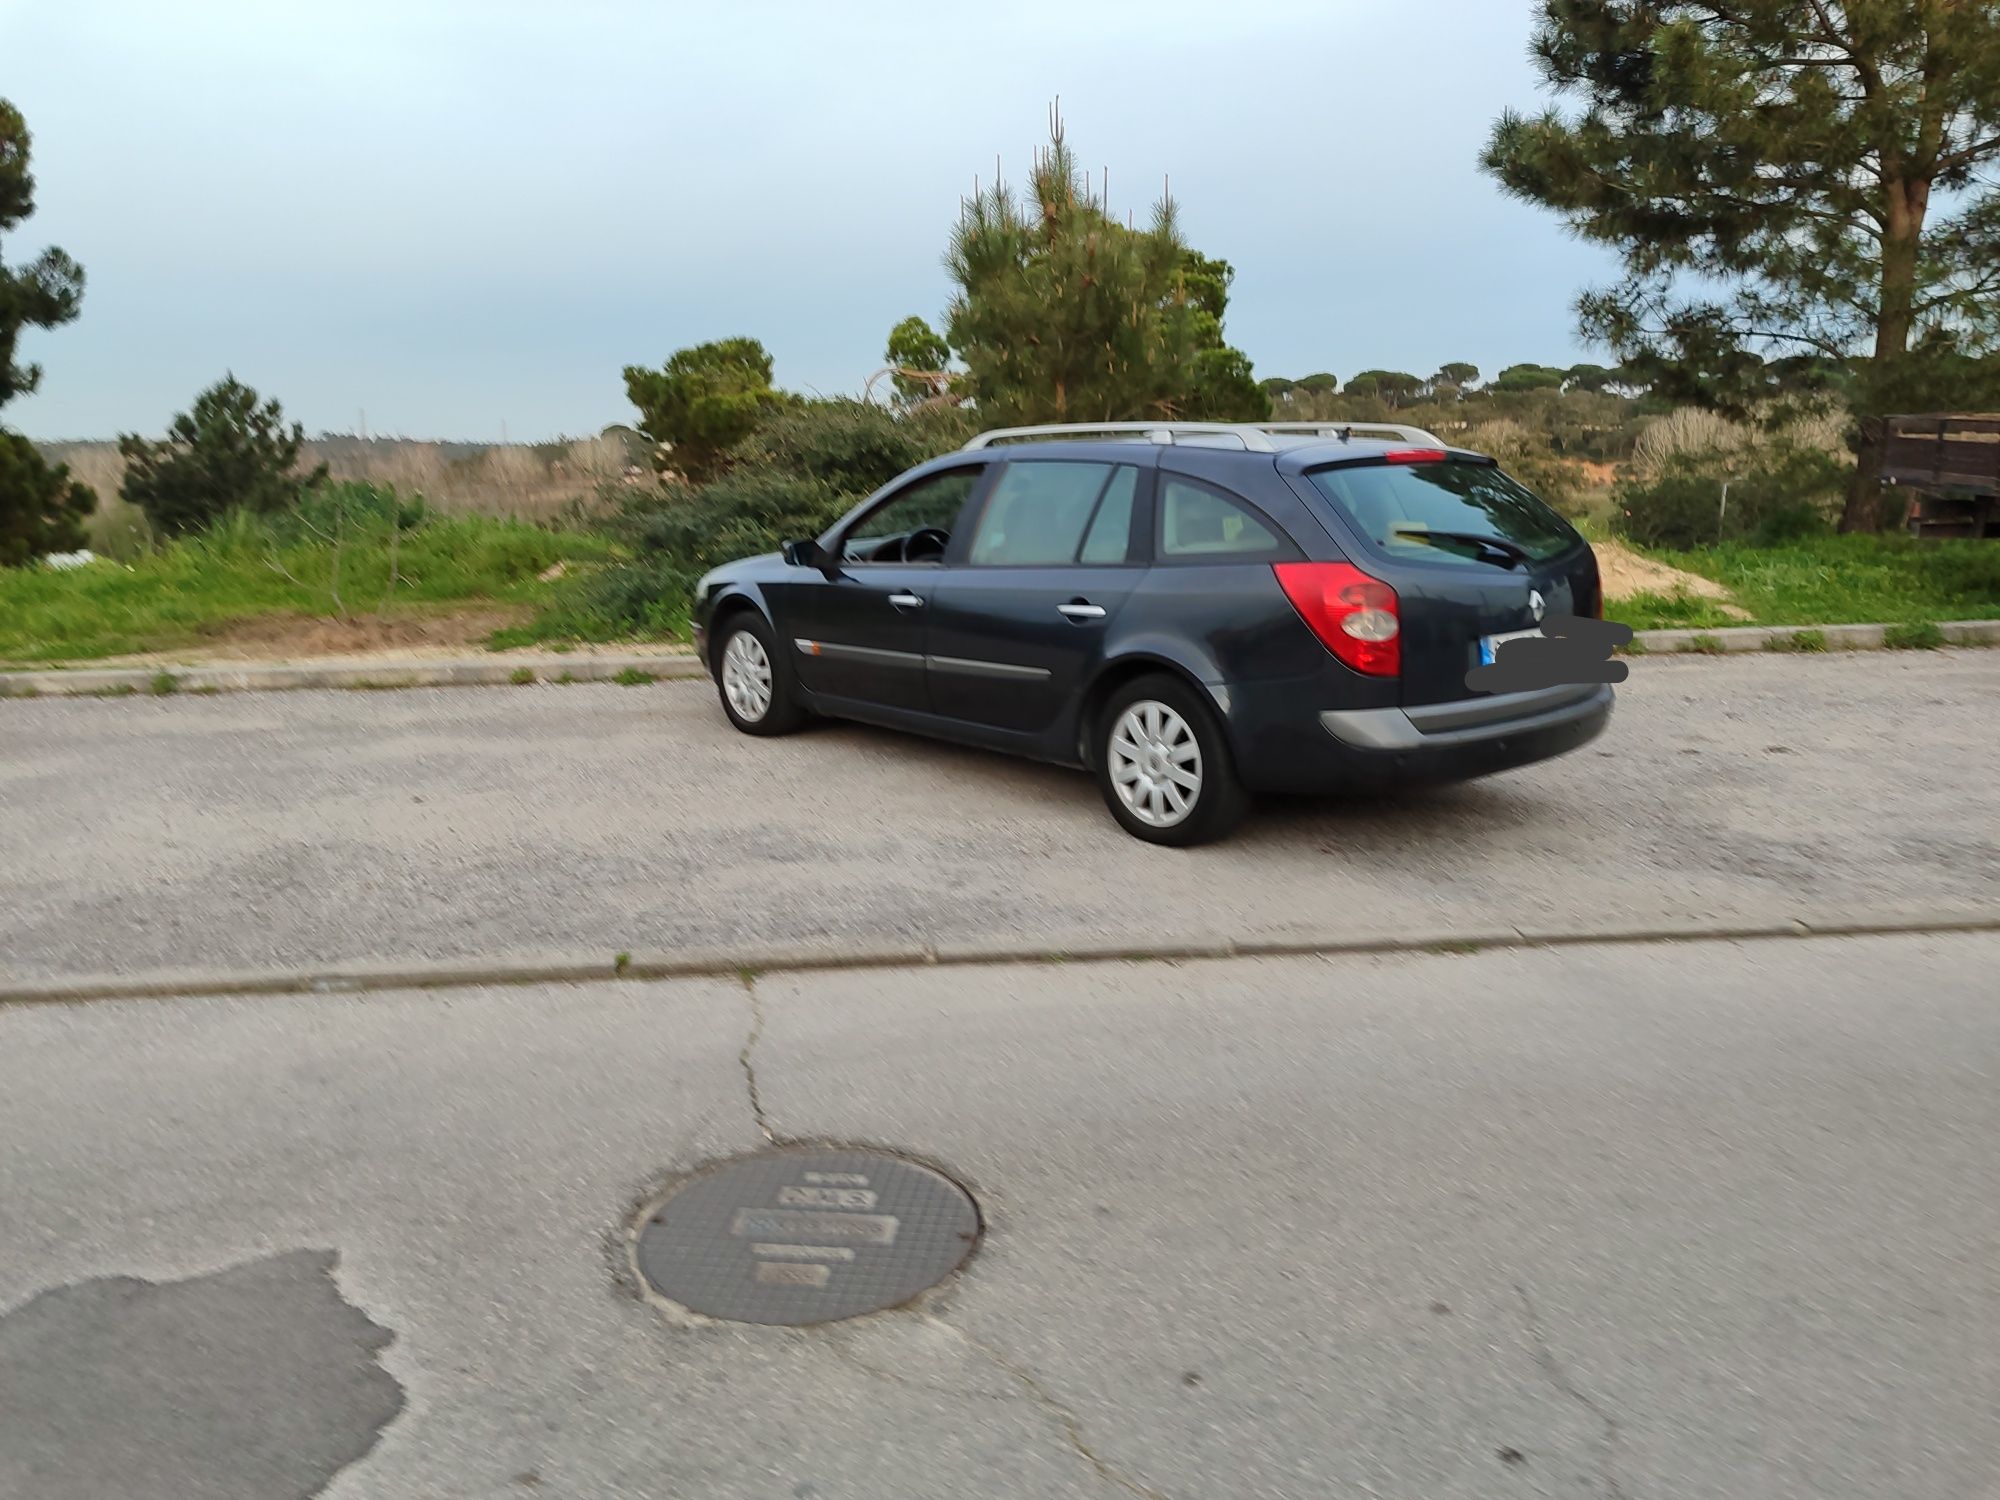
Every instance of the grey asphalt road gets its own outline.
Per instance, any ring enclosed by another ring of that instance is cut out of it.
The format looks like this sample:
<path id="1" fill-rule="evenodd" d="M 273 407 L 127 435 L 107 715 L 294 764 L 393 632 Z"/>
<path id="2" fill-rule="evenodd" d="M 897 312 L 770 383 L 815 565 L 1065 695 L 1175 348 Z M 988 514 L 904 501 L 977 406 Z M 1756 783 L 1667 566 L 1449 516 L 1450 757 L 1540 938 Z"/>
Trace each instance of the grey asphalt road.
<path id="1" fill-rule="evenodd" d="M 1204 963 L 1055 965 L 440 993 L 125 1002 L 0 1009 L 0 1494 L 54 1500 L 609 1496 L 893 1500 L 958 1496 L 1586 1496 L 1601 1500 L 1961 1500 L 2000 1488 L 2000 1196 L 1992 1191 L 2000 1115 L 2000 935 L 1967 934 Z M 748 1078 L 776 1135 L 871 1143 L 938 1159 L 978 1194 L 989 1234 L 962 1277 L 915 1307 L 817 1331 L 679 1326 L 634 1295 L 622 1269 L 621 1232 L 653 1187 L 704 1159 L 760 1147 Z"/>
<path id="2" fill-rule="evenodd" d="M 829 727 L 781 741 L 753 741 L 729 731 L 706 683 L 0 703 L 0 977 L 328 966 L 345 960 L 479 958 L 892 939 L 959 943 L 1360 936 L 1501 926 L 1780 920 L 1830 911 L 1990 909 L 2000 884 L 2000 782 L 1992 773 L 2000 651 L 1810 658 L 1637 661 L 1608 735 L 1577 755 L 1472 785 L 1367 802 L 1287 802 L 1267 808 L 1229 844 L 1187 853 L 1154 850 L 1120 834 L 1081 774 L 855 727 Z"/>

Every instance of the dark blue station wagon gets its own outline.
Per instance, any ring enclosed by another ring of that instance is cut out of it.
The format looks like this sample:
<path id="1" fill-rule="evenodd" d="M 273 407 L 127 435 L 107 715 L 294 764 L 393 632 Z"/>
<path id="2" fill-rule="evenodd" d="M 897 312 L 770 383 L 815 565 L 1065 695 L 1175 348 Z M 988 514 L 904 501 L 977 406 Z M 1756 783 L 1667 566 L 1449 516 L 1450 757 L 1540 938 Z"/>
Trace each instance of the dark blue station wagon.
<path id="1" fill-rule="evenodd" d="M 699 581 L 694 637 L 735 727 L 751 735 L 784 734 L 815 714 L 862 721 L 1085 768 L 1097 775 L 1109 811 L 1133 835 L 1158 844 L 1191 845 L 1226 833 L 1255 792 L 1337 792 L 1405 781 L 1450 781 L 1507 769 L 1576 749 L 1605 728 L 1614 694 L 1602 683 L 1483 695 L 1465 681 L 1504 642 L 1561 615 L 1602 616 L 1598 562 L 1568 522 L 1487 459 L 1408 428 L 1144 423 L 1002 430 L 898 477 L 821 536 L 716 569 Z"/>

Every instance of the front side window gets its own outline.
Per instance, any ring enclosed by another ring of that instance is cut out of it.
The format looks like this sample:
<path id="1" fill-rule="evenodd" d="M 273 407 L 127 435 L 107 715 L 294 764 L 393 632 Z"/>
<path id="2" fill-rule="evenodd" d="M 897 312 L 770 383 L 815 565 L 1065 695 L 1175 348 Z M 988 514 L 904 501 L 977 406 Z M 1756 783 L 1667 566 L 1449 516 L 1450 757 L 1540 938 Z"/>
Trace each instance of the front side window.
<path id="1" fill-rule="evenodd" d="M 1542 562 L 1572 548 L 1579 535 L 1539 498 L 1493 465 L 1452 460 L 1441 462 L 1351 465 L 1317 471 L 1307 477 L 1380 552 L 1392 557 L 1471 566 L 1491 563 L 1498 556 L 1522 554 L 1530 561 Z"/>
<path id="2" fill-rule="evenodd" d="M 1241 503 L 1211 488 L 1178 478 L 1162 476 L 1159 505 L 1159 554 L 1163 559 L 1274 560 L 1296 557 L 1296 549 L 1277 534 L 1270 523 Z"/>
<path id="3" fill-rule="evenodd" d="M 859 519 L 844 540 L 843 559 L 850 563 L 939 562 L 946 552 L 952 529 L 984 470 L 974 467 L 951 470 L 922 479 Z"/>
<path id="4" fill-rule="evenodd" d="M 1124 561 L 1129 535 L 1132 498 L 1136 491 L 1136 468 L 1088 462 L 1016 462 L 1003 471 L 984 507 L 973 536 L 967 559 L 972 566 L 1062 566 L 1074 563 L 1087 551 L 1097 555 L 1089 560 Z"/>

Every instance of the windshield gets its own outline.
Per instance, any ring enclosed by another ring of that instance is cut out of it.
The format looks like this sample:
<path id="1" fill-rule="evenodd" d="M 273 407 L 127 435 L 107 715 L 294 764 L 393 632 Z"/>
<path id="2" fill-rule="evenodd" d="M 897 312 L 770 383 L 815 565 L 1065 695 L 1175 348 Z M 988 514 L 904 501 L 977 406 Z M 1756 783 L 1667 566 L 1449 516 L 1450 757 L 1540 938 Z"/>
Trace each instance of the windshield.
<path id="1" fill-rule="evenodd" d="M 1317 471 L 1307 476 L 1384 555 L 1477 566 L 1494 562 L 1501 553 L 1477 541 L 1484 536 L 1537 562 L 1551 558 L 1575 545 L 1579 535 L 1538 497 L 1492 465 L 1452 460 L 1440 463 L 1351 465 Z"/>

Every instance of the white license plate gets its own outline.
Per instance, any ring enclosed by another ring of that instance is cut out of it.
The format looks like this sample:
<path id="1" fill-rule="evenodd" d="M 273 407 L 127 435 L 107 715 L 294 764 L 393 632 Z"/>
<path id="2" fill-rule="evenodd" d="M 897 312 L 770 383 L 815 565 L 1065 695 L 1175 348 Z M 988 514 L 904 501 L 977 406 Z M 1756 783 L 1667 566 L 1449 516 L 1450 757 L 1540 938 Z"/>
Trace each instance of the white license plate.
<path id="1" fill-rule="evenodd" d="M 1480 642 L 1480 665 L 1489 665 L 1494 663 L 1498 648 L 1507 642 L 1529 638 L 1540 638 L 1543 634 L 1540 627 L 1483 637 Z"/>

